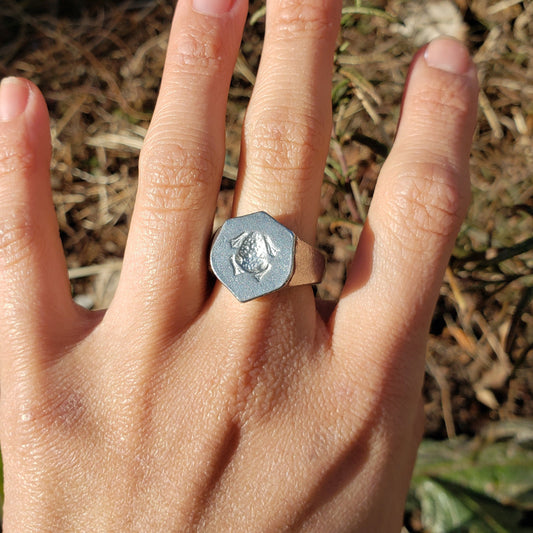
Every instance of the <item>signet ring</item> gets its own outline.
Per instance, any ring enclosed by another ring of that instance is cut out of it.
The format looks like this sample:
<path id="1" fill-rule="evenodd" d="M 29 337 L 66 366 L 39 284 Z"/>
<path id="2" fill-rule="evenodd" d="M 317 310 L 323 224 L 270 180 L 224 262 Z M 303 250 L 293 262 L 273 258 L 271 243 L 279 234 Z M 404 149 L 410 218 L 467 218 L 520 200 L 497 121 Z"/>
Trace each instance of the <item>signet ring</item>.
<path id="1" fill-rule="evenodd" d="M 246 302 L 289 286 L 315 284 L 321 281 L 325 267 L 324 255 L 317 249 L 298 238 L 295 234 L 264 211 L 254 213 L 229 219 L 219 228 L 213 236 L 210 253 L 210 269 L 226 288 L 241 302 Z"/>

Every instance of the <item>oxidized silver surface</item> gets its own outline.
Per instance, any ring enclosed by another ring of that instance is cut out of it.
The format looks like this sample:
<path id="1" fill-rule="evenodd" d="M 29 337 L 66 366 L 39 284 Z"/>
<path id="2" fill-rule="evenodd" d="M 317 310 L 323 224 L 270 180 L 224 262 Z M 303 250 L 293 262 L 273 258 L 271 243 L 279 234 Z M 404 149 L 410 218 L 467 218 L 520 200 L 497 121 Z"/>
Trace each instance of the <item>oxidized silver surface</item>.
<path id="1" fill-rule="evenodd" d="M 293 273 L 296 238 L 294 233 L 278 222 L 265 212 L 258 212 L 227 220 L 214 236 L 210 254 L 210 263 L 213 273 L 232 293 L 242 303 L 278 290 L 288 283 Z"/>

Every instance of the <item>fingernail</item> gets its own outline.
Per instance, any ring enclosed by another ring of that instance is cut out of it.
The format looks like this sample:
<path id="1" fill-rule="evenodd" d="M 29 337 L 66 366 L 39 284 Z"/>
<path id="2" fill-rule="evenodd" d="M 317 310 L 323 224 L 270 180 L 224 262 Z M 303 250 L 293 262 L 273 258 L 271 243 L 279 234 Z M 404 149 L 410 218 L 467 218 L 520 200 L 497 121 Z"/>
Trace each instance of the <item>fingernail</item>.
<path id="1" fill-rule="evenodd" d="M 25 109 L 28 101 L 29 93 L 29 86 L 25 80 L 14 77 L 7 77 L 2 80 L 0 84 L 0 121 L 5 122 L 11 121 L 21 114 Z"/>
<path id="2" fill-rule="evenodd" d="M 471 70 L 472 62 L 470 55 L 466 47 L 460 41 L 447 37 L 440 37 L 429 43 L 426 49 L 424 55 L 426 62 L 428 66 L 452 73 L 462 75 L 466 74 Z"/>
<path id="3" fill-rule="evenodd" d="M 193 0 L 192 6 L 194 10 L 202 14 L 209 15 L 221 15 L 230 11 L 234 4 L 236 0 Z"/>

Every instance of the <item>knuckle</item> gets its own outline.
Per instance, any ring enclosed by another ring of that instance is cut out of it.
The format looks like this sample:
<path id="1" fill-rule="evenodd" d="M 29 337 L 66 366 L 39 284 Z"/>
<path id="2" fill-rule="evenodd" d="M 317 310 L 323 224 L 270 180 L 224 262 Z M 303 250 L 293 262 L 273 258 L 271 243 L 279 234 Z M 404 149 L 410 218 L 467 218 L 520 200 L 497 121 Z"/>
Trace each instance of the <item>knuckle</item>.
<path id="1" fill-rule="evenodd" d="M 315 117 L 303 114 L 294 117 L 294 112 L 286 113 L 280 110 L 278 114 L 269 113 L 269 117 L 265 119 L 261 116 L 257 116 L 246 123 L 244 134 L 250 155 L 250 163 L 281 174 L 297 171 L 304 171 L 313 169 L 317 161 L 317 153 L 320 147 L 325 144 L 324 126 Z"/>
<path id="2" fill-rule="evenodd" d="M 224 61 L 223 48 L 221 40 L 215 29 L 206 27 L 204 28 L 189 28 L 189 30 L 181 33 L 176 44 L 176 49 L 169 55 L 166 68 L 171 71 L 182 72 L 192 72 L 197 76 L 205 73 L 210 75 L 220 67 Z"/>
<path id="3" fill-rule="evenodd" d="M 31 254 L 34 248 L 38 243 L 35 225 L 29 216 L 27 212 L 22 209 L 16 209 L 0 216 L 0 265 L 4 268 L 12 268 L 17 266 L 24 262 Z"/>
<path id="4" fill-rule="evenodd" d="M 170 148 L 161 143 L 156 145 L 151 143 L 141 152 L 138 200 L 140 208 L 138 212 L 138 223 L 151 238 L 162 239 L 171 232 L 175 232 L 186 223 L 190 224 L 202 218 L 216 174 L 215 166 L 207 147 L 188 150 L 174 146 Z"/>
<path id="5" fill-rule="evenodd" d="M 419 252 L 427 251 L 431 253 L 435 244 L 454 238 L 460 227 L 469 203 L 469 192 L 463 190 L 458 184 L 459 180 L 455 169 L 438 164 L 413 165 L 409 170 L 395 176 L 390 194 L 387 213 L 389 220 L 388 226 L 395 237 L 401 241 L 404 247 L 415 249 Z"/>
<path id="6" fill-rule="evenodd" d="M 31 172 L 34 167 L 34 157 L 32 149 L 27 149 L 23 144 L 5 140 L 0 138 L 0 146 L 0 175 L 4 178 L 8 178 L 14 174 L 26 173 Z"/>
<path id="7" fill-rule="evenodd" d="M 418 106 L 431 116 L 432 122 L 437 118 L 448 123 L 452 120 L 461 120 L 468 116 L 471 112 L 471 104 L 469 99 L 465 98 L 465 94 L 470 94 L 466 89 L 467 81 L 459 77 L 451 80 L 447 80 L 447 84 L 439 83 L 436 81 L 431 80 L 417 91 L 416 100 Z"/>
<path id="8" fill-rule="evenodd" d="M 279 34 L 293 37 L 300 35 L 307 36 L 311 33 L 314 35 L 332 31 L 335 25 L 334 23 L 335 17 L 332 16 L 332 8 L 335 6 L 336 2 L 320 0 L 284 0 L 281 4 L 280 12 L 276 27 Z"/>
<path id="9" fill-rule="evenodd" d="M 143 149 L 141 156 L 140 167 L 141 173 L 140 188 L 141 200 L 145 208 L 153 212 L 161 212 L 165 214 L 179 213 L 186 209 L 188 213 L 202 210 L 205 206 L 206 193 L 211 186 L 216 175 L 215 165 L 207 148 L 196 147 L 193 151 L 174 147 L 170 149 L 161 144 L 154 148 L 153 144 Z"/>
<path id="10" fill-rule="evenodd" d="M 20 199 L 17 203 L 17 193 L 22 193 L 22 185 L 15 182 L 24 180 L 26 176 L 31 176 L 35 167 L 35 157 L 33 151 L 27 147 L 23 139 L 19 139 L 15 142 L 0 138 L 0 181 L 1 185 L 0 192 L 0 265 L 4 268 L 12 268 L 21 264 L 27 259 L 36 247 L 41 246 L 35 221 L 25 205 L 20 205 Z"/>

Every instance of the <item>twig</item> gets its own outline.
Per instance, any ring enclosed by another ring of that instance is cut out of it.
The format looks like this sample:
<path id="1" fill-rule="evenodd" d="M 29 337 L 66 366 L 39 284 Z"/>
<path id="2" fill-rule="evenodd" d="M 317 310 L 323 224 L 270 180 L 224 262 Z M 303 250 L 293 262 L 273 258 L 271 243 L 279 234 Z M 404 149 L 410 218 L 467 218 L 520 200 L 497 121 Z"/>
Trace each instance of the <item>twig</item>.
<path id="1" fill-rule="evenodd" d="M 456 432 L 453 415 L 450 389 L 444 373 L 436 362 L 431 354 L 427 352 L 426 361 L 426 365 L 430 373 L 434 378 L 441 392 L 441 405 L 443 413 L 443 417 L 448 438 L 452 438 L 456 436 Z"/>
<path id="2" fill-rule="evenodd" d="M 119 272 L 122 268 L 122 261 L 120 260 L 97 265 L 93 265 L 82 267 L 73 268 L 68 271 L 69 275 L 69 279 L 76 279 L 88 277 L 96 275 L 100 275 L 104 273 L 115 272 Z"/>

